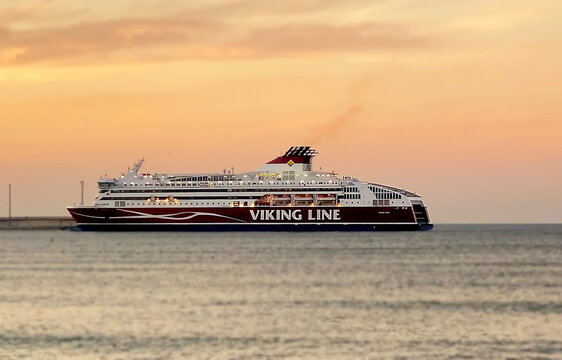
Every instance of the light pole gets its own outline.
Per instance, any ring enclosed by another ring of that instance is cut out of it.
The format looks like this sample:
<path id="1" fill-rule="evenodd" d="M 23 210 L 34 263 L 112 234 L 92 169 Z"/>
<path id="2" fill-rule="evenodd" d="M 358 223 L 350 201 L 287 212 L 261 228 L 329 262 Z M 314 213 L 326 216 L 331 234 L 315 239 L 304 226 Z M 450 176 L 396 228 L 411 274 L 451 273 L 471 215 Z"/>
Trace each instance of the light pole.
<path id="1" fill-rule="evenodd" d="M 8 216 L 10 220 L 12 216 L 11 201 L 11 194 L 12 184 L 8 184 L 8 203 L 9 211 Z"/>
<path id="2" fill-rule="evenodd" d="M 84 204 L 84 181 L 80 181 L 81 187 L 81 200 L 80 205 L 83 206 Z"/>

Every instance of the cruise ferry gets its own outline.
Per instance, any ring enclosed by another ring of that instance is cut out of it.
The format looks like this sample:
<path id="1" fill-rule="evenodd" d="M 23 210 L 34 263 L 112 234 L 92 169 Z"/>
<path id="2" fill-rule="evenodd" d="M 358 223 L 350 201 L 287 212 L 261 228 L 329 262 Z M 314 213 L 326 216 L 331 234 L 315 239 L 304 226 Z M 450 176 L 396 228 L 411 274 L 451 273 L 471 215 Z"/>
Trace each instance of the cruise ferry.
<path id="1" fill-rule="evenodd" d="M 428 230 L 432 228 L 426 206 L 419 195 L 406 190 L 376 183 L 366 182 L 351 176 L 340 176 L 333 172 L 314 171 L 312 161 L 317 152 L 309 146 L 296 146 L 265 164 L 255 171 L 240 173 L 225 170 L 221 173 L 187 174 L 141 173 L 142 159 L 119 178 L 103 179 L 98 180 L 99 191 L 91 206 L 70 206 L 68 210 L 77 223 L 78 228 L 86 230 L 200 230 L 209 231 L 232 230 L 329 231 Z"/>

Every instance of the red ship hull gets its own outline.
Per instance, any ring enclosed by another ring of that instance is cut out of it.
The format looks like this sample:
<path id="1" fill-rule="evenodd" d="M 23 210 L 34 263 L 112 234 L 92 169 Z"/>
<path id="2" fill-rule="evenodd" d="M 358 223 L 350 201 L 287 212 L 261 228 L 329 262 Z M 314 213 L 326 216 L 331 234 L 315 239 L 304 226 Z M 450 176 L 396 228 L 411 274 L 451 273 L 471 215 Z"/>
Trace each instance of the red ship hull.
<path id="1" fill-rule="evenodd" d="M 312 230 L 320 231 L 343 230 L 429 230 L 434 226 L 428 223 L 427 213 L 423 207 L 423 215 L 420 220 L 419 209 L 414 213 L 413 207 L 345 207 L 341 206 L 325 207 L 299 207 L 295 206 L 281 207 L 181 207 L 172 206 L 168 207 L 107 208 L 99 207 L 69 207 L 69 211 L 78 224 L 78 228 L 86 230 L 203 230 L 207 231 L 236 230 L 248 231 L 253 230 L 277 230 L 286 231 L 295 230 L 299 231 Z"/>

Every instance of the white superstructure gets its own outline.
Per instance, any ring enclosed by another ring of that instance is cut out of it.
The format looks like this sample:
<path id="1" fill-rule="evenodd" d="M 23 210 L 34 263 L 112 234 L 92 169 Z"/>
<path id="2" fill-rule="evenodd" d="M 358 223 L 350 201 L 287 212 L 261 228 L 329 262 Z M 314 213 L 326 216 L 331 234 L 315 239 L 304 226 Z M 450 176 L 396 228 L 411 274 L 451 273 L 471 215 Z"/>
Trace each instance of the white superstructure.
<path id="1" fill-rule="evenodd" d="M 118 178 L 98 180 L 99 192 L 92 205 L 96 207 L 138 208 L 143 207 L 219 207 L 276 205 L 281 206 L 297 206 L 301 205 L 320 206 L 385 206 L 392 207 L 422 204 L 421 196 L 408 191 L 379 184 L 366 182 L 347 176 L 342 177 L 335 173 L 312 170 L 312 159 L 316 153 L 307 146 L 291 148 L 283 155 L 262 166 L 256 171 L 235 174 L 225 171 L 221 174 L 146 174 L 140 172 L 143 160 L 136 163 L 129 171 Z"/>

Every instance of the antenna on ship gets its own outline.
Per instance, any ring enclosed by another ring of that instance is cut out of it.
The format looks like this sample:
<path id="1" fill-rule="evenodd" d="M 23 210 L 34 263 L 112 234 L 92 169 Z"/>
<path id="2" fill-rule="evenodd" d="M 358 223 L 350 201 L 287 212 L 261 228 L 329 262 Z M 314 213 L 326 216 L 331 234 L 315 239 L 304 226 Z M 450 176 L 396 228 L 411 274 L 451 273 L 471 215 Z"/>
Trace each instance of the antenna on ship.
<path id="1" fill-rule="evenodd" d="M 8 210 L 9 210 L 8 215 L 9 219 L 11 219 L 12 215 L 12 190 L 12 184 L 8 184 L 8 205 L 9 203 Z"/>
<path id="2" fill-rule="evenodd" d="M 84 181 L 82 181 L 84 180 L 80 181 L 81 187 L 81 200 L 80 205 L 83 206 L 84 204 Z"/>

